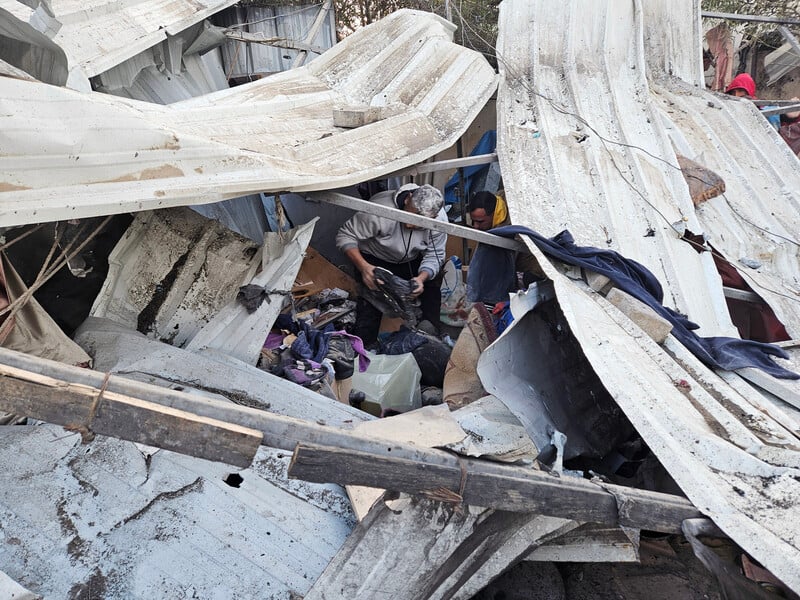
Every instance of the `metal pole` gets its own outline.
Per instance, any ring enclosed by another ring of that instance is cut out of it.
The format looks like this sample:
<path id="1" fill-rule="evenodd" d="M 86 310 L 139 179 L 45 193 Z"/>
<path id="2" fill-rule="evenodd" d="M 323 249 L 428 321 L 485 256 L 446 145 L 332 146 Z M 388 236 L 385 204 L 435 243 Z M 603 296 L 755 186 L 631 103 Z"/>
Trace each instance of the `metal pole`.
<path id="1" fill-rule="evenodd" d="M 467 226 L 465 180 L 464 171 L 463 167 L 459 167 L 458 172 L 457 196 L 459 200 L 460 212 L 463 226 Z M 469 265 L 469 247 L 467 239 L 463 237 L 462 242 L 462 265 Z M 463 157 L 463 152 L 462 139 L 459 138 L 456 145 L 458 159 Z"/>

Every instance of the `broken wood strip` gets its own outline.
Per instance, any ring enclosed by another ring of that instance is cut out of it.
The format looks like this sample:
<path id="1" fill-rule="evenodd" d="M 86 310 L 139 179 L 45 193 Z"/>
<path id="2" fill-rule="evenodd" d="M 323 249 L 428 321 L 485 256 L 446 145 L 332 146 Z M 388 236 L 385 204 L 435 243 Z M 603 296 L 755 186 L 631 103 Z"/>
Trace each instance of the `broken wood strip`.
<path id="1" fill-rule="evenodd" d="M 151 402 L 262 431 L 264 445 L 289 450 L 303 443 L 329 447 L 334 446 L 347 458 L 360 456 L 368 464 L 380 456 L 399 457 L 422 473 L 427 480 L 413 480 L 418 489 L 427 490 L 439 486 L 459 490 L 462 463 L 469 469 L 478 462 L 482 473 L 495 473 L 488 480 L 502 482 L 508 491 L 502 505 L 508 505 L 510 510 L 546 513 L 532 506 L 549 505 L 551 509 L 563 503 L 560 490 L 566 483 L 568 491 L 576 486 L 578 491 L 572 493 L 583 502 L 598 502 L 598 513 L 608 522 L 617 523 L 617 508 L 613 496 L 592 483 L 577 479 L 569 481 L 523 468 L 459 458 L 447 452 L 361 436 L 346 430 L 269 413 L 261 410 L 176 391 L 112 375 L 107 382 L 107 392 L 147 399 Z M 99 390 L 104 378 L 103 373 L 57 363 L 0 347 L 0 375 L 27 371 L 27 376 L 37 382 L 48 376 L 66 386 L 66 382 L 82 384 Z M 653 498 L 645 507 L 639 502 L 632 504 L 628 519 L 633 527 L 642 520 L 638 514 L 662 503 L 666 511 L 661 519 L 671 528 L 657 530 L 678 531 L 680 519 L 669 515 L 700 514 L 688 501 L 680 497 L 624 488 L 615 488 L 630 498 Z M 386 473 L 369 469 L 363 472 L 379 483 L 376 487 L 385 487 Z M 334 471 L 326 467 L 311 480 L 326 480 Z M 473 481 L 469 472 L 465 492 L 468 502 L 475 502 L 466 492 L 472 493 Z M 520 497 L 512 484 L 517 477 L 521 480 L 520 488 L 528 491 Z M 502 508 L 491 495 L 484 500 L 485 506 Z M 574 518 L 570 512 L 565 518 Z"/>
<path id="2" fill-rule="evenodd" d="M 723 287 L 723 293 L 726 298 L 734 299 L 754 303 L 763 303 L 763 299 L 754 292 L 746 290 L 741 290 L 724 286 Z"/>
<path id="3" fill-rule="evenodd" d="M 262 440 L 262 434 L 256 430 L 208 418 L 119 394 L 105 389 L 59 382 L 43 376 L 38 382 L 19 379 L 7 371 L 0 379 L 0 409 L 51 423 L 61 425 L 70 430 L 80 432 L 86 441 L 95 433 L 146 444 L 181 453 L 245 468 L 249 466 Z"/>
<path id="4" fill-rule="evenodd" d="M 680 534 L 682 520 L 702 514 L 689 501 L 681 497 L 625 487 L 608 485 L 600 486 L 580 478 L 560 477 L 527 468 L 507 466 L 451 456 L 447 464 L 433 464 L 406 454 L 399 448 L 389 448 L 379 453 L 375 453 L 305 444 L 300 444 L 295 450 L 289 469 L 289 476 L 313 482 L 376 487 L 418 495 L 437 489 L 461 490 L 462 486 L 462 469 L 467 473 L 462 496 L 465 504 L 515 512 L 532 512 L 548 516 Z M 623 506 L 618 509 L 617 498 L 621 498 Z"/>
<path id="5" fill-rule="evenodd" d="M 249 32 L 231 29 L 227 29 L 222 32 L 226 38 L 230 40 L 267 45 L 282 48 L 318 54 L 322 54 L 326 49 L 319 46 L 313 46 L 307 43 L 288 39 L 284 37 L 266 37 Z"/>
<path id="6" fill-rule="evenodd" d="M 106 389 L 129 397 L 146 399 L 150 402 L 260 431 L 263 436 L 263 444 L 275 448 L 291 451 L 301 442 L 308 442 L 324 445 L 373 451 L 393 447 L 402 447 L 396 443 L 353 433 L 345 429 L 267 412 L 262 410 L 141 382 L 112 374 L 107 381 Z M 48 383 L 58 385 L 79 384 L 99 390 L 104 380 L 104 374 L 93 370 L 71 366 L 0 347 L 0 375 L 9 375 L 35 383 Z M 404 446 L 407 452 L 421 452 L 427 461 L 445 460 L 449 457 L 448 453 L 412 446 Z M 374 418 L 365 414 L 365 421 Z"/>
<path id="7" fill-rule="evenodd" d="M 454 224 L 415 214 L 402 210 L 384 206 L 340 193 L 330 192 L 312 192 L 307 194 L 306 198 L 311 201 L 319 201 L 382 217 L 417 226 L 426 229 L 442 232 L 488 245 L 529 253 L 528 248 L 522 242 L 464 226 Z"/>
<path id="8" fill-rule="evenodd" d="M 785 349 L 792 349 L 790 348 L 800 347 L 800 339 L 794 339 L 780 342 L 773 342 L 773 345 L 775 345 Z"/>

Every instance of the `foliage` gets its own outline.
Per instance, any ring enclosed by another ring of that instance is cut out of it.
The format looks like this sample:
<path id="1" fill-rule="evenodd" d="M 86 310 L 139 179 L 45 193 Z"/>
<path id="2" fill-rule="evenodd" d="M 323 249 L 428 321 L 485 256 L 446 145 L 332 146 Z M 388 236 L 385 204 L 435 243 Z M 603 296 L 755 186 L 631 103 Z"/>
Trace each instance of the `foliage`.
<path id="1" fill-rule="evenodd" d="M 340 39 L 350 34 L 356 29 L 376 21 L 401 8 L 408 8 L 432 12 L 447 18 L 448 8 L 452 20 L 458 27 L 454 37 L 456 42 L 484 53 L 492 64 L 496 64 L 494 58 L 494 47 L 497 35 L 498 0 L 334 0 L 337 22 L 337 32 Z M 260 6 L 288 6 L 316 4 L 322 5 L 322 0 L 243 0 L 239 3 Z"/>
<path id="2" fill-rule="evenodd" d="M 774 17 L 783 17 L 791 19 L 800 19 L 800 2 L 796 0 L 702 0 L 701 4 L 703 11 Z M 777 24 L 769 23 L 730 21 L 731 28 L 736 28 L 743 32 L 746 38 L 759 40 L 767 36 L 777 28 Z M 796 25 L 790 29 L 797 29 Z"/>

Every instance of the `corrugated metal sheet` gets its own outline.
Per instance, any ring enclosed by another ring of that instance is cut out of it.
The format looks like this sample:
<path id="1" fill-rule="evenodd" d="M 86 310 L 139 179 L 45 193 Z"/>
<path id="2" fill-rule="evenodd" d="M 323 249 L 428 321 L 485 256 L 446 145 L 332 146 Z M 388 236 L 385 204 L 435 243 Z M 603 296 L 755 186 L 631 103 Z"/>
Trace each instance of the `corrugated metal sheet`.
<path id="1" fill-rule="evenodd" d="M 321 7 L 321 2 L 302 6 L 280 6 L 272 7 L 250 6 L 237 6 L 221 13 L 215 18 L 215 22 L 239 31 L 260 34 L 267 38 L 281 38 L 295 42 L 304 42 Z M 266 75 L 287 70 L 291 68 L 298 51 L 261 44 L 245 44 L 241 42 L 230 41 L 221 48 L 226 72 L 230 78 L 236 78 Z M 335 14 L 331 9 L 321 28 L 310 45 L 326 49 L 332 47 L 336 42 Z M 320 56 L 311 52 L 306 59 L 308 63 Z"/>
<path id="2" fill-rule="evenodd" d="M 4 154 L 0 160 L 0 222 L 9 225 L 223 200 L 258 191 L 305 191 L 353 184 L 414 164 L 453 144 L 495 90 L 496 76 L 482 55 L 452 43 L 453 25 L 431 14 L 404 10 L 353 34 L 310 65 L 228 90 L 163 107 L 10 79 L 2 80 Z M 396 104 L 400 113 L 369 125 L 349 130 L 333 127 L 332 111 L 335 106 L 371 103 L 375 98 Z"/>
<path id="3" fill-rule="evenodd" d="M 752 103 L 705 91 L 702 76 L 700 37 L 691 33 L 700 17 L 694 3 L 687 3 L 683 10 L 673 11 L 660 2 L 643 2 L 647 33 L 644 46 L 649 69 L 651 101 L 658 111 L 662 129 L 678 152 L 711 168 L 725 180 L 727 193 L 700 205 L 695 212 L 703 232 L 718 251 L 739 268 L 748 284 L 769 303 L 794 338 L 800 337 L 800 191 L 800 165 L 798 159 Z M 661 40 L 670 36 L 695 42 L 672 45 L 674 69 L 659 69 L 661 49 L 669 45 Z M 742 258 L 761 263 L 760 267 L 753 269 L 739 262 Z"/>
<path id="4" fill-rule="evenodd" d="M 251 467 L 239 473 L 243 480 L 237 488 L 224 484 L 230 467 L 110 438 L 97 438 L 90 447 L 82 445 L 78 434 L 67 434 L 58 426 L 0 427 L 0 458 L 4 466 L 0 475 L 0 526 L 5 542 L 0 547 L 0 561 L 6 574 L 44 598 L 90 597 L 125 598 L 241 598 L 287 599 L 293 594 L 305 595 L 350 533 L 354 520 L 346 495 L 338 486 L 291 481 L 286 478 L 289 454 L 261 447 Z"/>
<path id="5" fill-rule="evenodd" d="M 235 4 L 236 0 L 141 0 L 121 2 L 110 0 L 52 0 L 50 4 L 56 19 L 62 25 L 53 39 L 67 54 L 70 67 L 80 66 L 86 76 L 92 77 L 113 67 L 144 50 L 229 6 Z"/>
<path id="6" fill-rule="evenodd" d="M 790 43 L 786 42 L 775 50 L 764 57 L 764 67 L 768 77 L 767 85 L 772 85 L 778 81 L 794 69 L 800 66 L 800 57 L 792 47 Z"/>
<path id="7" fill-rule="evenodd" d="M 755 222 L 775 232 L 797 234 L 797 162 L 748 103 L 728 101 L 691 87 L 700 81 L 698 67 L 692 67 L 701 38 L 695 33 L 699 7 L 695 2 L 571 2 L 555 4 L 545 1 L 507 0 L 502 5 L 498 51 L 502 77 L 498 97 L 498 150 L 512 220 L 550 235 L 569 227 L 579 244 L 611 248 L 648 266 L 666 288 L 666 302 L 703 325 L 703 335 L 732 332 L 719 280 L 708 255 L 697 255 L 672 229 L 673 222 L 705 234 L 735 262 L 742 255 L 761 260 L 760 280 L 791 297 L 797 289 L 798 246 L 743 223 L 722 198 L 695 211 L 677 165 L 673 143 L 677 140 L 703 156 L 729 183 L 728 201 Z M 691 501 L 748 552 L 795 590 L 800 590 L 800 521 L 796 500 L 800 495 L 800 443 L 791 418 L 776 407 L 762 412 L 763 397 L 747 384 L 731 386 L 670 339 L 665 352 L 597 294 L 588 293 L 562 275 L 538 250 L 533 249 L 555 284 L 556 296 L 582 349 L 607 389 Z M 796 300 L 775 306 L 790 331 L 799 331 Z M 694 129 L 688 117 L 664 119 L 663 106 L 714 125 Z M 645 78 L 645 63 L 657 85 Z M 683 378 L 690 388 L 677 388 Z"/>
<path id="8" fill-rule="evenodd" d="M 667 166 L 678 164 L 669 137 L 665 134 L 649 96 L 642 43 L 641 14 L 638 3 L 570 2 L 555 8 L 533 3 L 524 9 L 516 2 L 504 14 L 521 12 L 505 22 L 507 36 L 531 41 L 516 48 L 503 46 L 506 81 L 503 95 L 498 97 L 498 153 L 507 190 L 510 183 L 514 200 L 509 212 L 513 223 L 528 226 L 549 237 L 566 228 L 575 232 L 577 244 L 613 249 L 646 265 L 657 277 L 665 289 L 665 303 L 700 323 L 702 335 L 734 334 L 711 255 L 699 255 L 690 245 L 680 240 L 672 224 L 698 232 L 702 230 L 681 171 Z M 555 30 L 565 30 L 564 36 L 551 35 Z"/>
<path id="9" fill-rule="evenodd" d="M 159 104 L 169 104 L 229 88 L 228 82 L 223 71 L 219 51 L 211 51 L 203 55 L 195 54 L 183 56 L 181 72 L 172 74 L 159 69 L 155 62 L 152 48 L 142 53 L 104 73 L 97 78 L 97 90 L 118 96 Z"/>

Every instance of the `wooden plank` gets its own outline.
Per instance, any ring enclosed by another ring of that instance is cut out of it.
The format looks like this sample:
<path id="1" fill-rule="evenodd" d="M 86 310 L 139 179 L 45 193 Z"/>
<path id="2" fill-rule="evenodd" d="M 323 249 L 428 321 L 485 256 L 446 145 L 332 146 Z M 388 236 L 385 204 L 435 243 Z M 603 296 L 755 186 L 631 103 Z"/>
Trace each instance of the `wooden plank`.
<path id="1" fill-rule="evenodd" d="M 66 383 L 33 374 L 38 381 L 31 381 L 31 374 L 6 367 L 0 381 L 0 408 L 78 431 L 88 440 L 94 433 L 142 443 L 210 460 L 222 462 L 244 468 L 249 467 L 263 436 L 259 431 L 174 409 L 109 391 L 82 385 Z"/>
<path id="2" fill-rule="evenodd" d="M 723 286 L 724 297 L 739 300 L 754 303 L 763 303 L 762 298 L 752 291 L 742 290 Z"/>
<path id="3" fill-rule="evenodd" d="M 390 448 L 400 448 L 427 461 L 449 460 L 450 455 L 444 452 L 391 442 L 354 434 L 343 428 L 328 426 L 321 422 L 314 422 L 275 414 L 259 409 L 169 389 L 129 379 L 116 375 L 110 375 L 106 384 L 106 390 L 131 397 L 146 399 L 150 402 L 260 431 L 263 436 L 263 444 L 275 448 L 291 451 L 301 442 L 372 451 Z M 42 376 L 57 379 L 63 385 L 75 383 L 100 389 L 104 381 L 104 373 L 72 366 L 6 349 L 0 347 L 0 376 L 14 373 L 13 369 L 28 371 L 25 378 L 36 383 Z"/>
<path id="4" fill-rule="evenodd" d="M 800 339 L 795 339 L 779 342 L 774 342 L 773 344 L 785 349 L 789 349 L 797 347 L 800 347 Z"/>
<path id="5" fill-rule="evenodd" d="M 260 44 L 318 54 L 322 54 L 326 48 L 315 46 L 302 42 L 281 37 L 266 37 L 253 33 L 239 30 L 227 29 L 223 33 L 227 39 L 249 43 L 253 43 Z"/>
<path id="6" fill-rule="evenodd" d="M 313 192 L 306 195 L 307 200 L 323 202 L 391 219 L 423 228 L 442 232 L 489 245 L 529 253 L 528 248 L 523 243 L 513 239 L 506 238 L 472 228 L 445 222 L 370 202 L 339 193 L 331 192 Z"/>
<path id="7" fill-rule="evenodd" d="M 325 0 L 319 11 L 315 20 L 310 28 L 304 41 L 307 44 L 311 44 L 314 40 L 319 32 L 329 13 L 333 7 L 332 0 Z M 294 60 L 291 68 L 293 69 L 302 66 L 306 59 L 308 52 L 300 50 Z"/>
<path id="8" fill-rule="evenodd" d="M 784 114 L 792 112 L 800 112 L 800 104 L 796 103 L 789 105 L 780 107 L 764 109 L 760 111 L 763 116 L 768 117 L 768 116 Z"/>
<path id="9" fill-rule="evenodd" d="M 679 534 L 682 520 L 701 514 L 688 500 L 677 496 L 611 485 L 600 486 L 580 478 L 560 477 L 527 468 L 509 466 L 451 456 L 434 464 L 404 453 L 402 449 L 389 447 L 377 453 L 301 444 L 296 448 L 289 469 L 289 476 L 309 481 L 376 487 L 418 495 L 440 489 L 461 492 L 464 504 L 517 512 L 537 513 L 548 516 Z M 618 510 L 618 497 L 622 506 Z"/>
<path id="10" fill-rule="evenodd" d="M 310 246 L 306 250 L 305 255 L 296 279 L 302 287 L 305 293 L 301 296 L 314 294 L 326 288 L 340 288 L 355 296 L 357 292 L 357 285 L 354 279 L 325 258 Z"/>
<path id="11" fill-rule="evenodd" d="M 530 519 L 504 534 L 503 539 L 494 539 L 491 549 L 492 557 L 478 568 L 471 566 L 468 573 L 463 573 L 460 579 L 464 580 L 457 592 L 452 595 L 453 600 L 470 600 L 497 577 L 523 560 L 526 555 L 557 541 L 580 525 L 578 522 L 539 515 L 530 515 Z"/>

